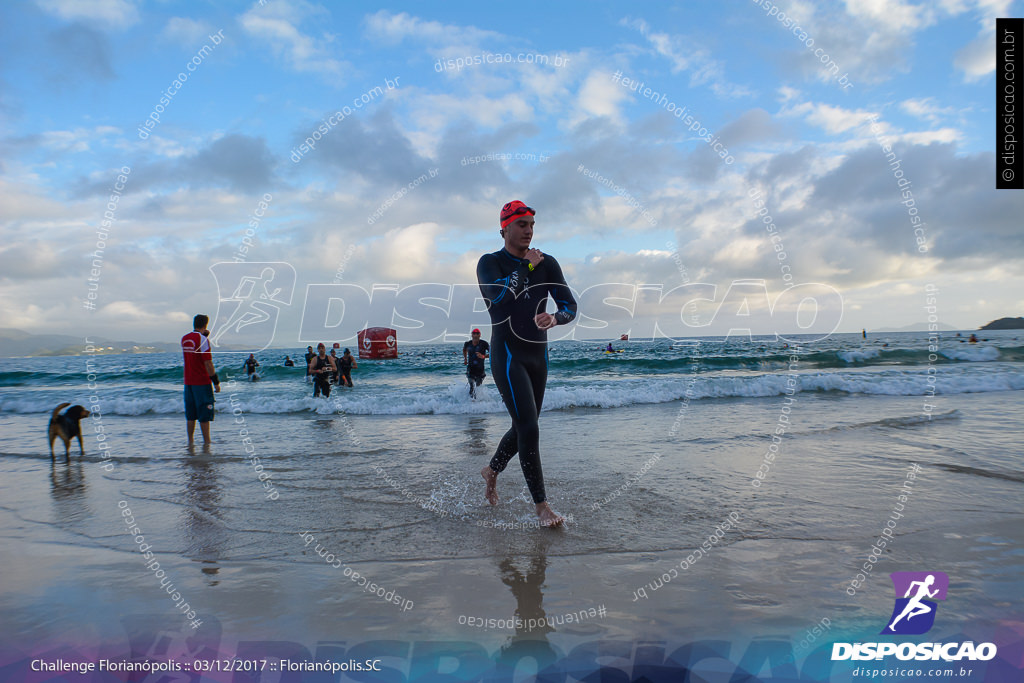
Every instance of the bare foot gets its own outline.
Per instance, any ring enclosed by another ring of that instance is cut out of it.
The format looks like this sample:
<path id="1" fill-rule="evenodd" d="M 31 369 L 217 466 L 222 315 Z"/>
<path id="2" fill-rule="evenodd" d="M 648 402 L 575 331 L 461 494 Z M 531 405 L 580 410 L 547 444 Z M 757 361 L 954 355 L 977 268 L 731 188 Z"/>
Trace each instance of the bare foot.
<path id="1" fill-rule="evenodd" d="M 497 473 L 492 470 L 488 464 L 481 471 L 481 476 L 485 479 L 486 485 L 485 497 L 492 506 L 498 505 L 499 499 L 496 489 L 496 485 Z"/>
<path id="2" fill-rule="evenodd" d="M 540 522 L 541 526 L 553 528 L 561 526 L 565 519 L 553 511 L 547 502 L 544 502 L 536 505 L 536 509 Z"/>

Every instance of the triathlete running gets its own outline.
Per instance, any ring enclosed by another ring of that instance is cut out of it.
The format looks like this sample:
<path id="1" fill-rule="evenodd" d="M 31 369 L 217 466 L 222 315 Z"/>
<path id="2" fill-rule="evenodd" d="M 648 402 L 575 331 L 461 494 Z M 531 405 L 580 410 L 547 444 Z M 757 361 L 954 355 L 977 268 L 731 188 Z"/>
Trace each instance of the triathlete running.
<path id="1" fill-rule="evenodd" d="M 469 393 L 471 398 L 476 398 L 475 389 L 481 385 L 486 375 L 485 362 L 488 356 L 489 348 L 489 343 L 481 339 L 481 333 L 479 329 L 473 329 L 471 334 L 472 339 L 464 343 L 463 351 L 464 363 L 467 367 L 466 371 L 469 384 Z"/>
<path id="2" fill-rule="evenodd" d="M 539 451 L 539 418 L 547 377 L 547 330 L 559 324 L 567 324 L 576 317 L 577 306 L 556 259 L 530 246 L 533 236 L 535 211 L 518 200 L 505 204 L 500 215 L 501 233 L 505 244 L 503 249 L 480 257 L 477 268 L 478 281 L 491 318 L 491 373 L 512 420 L 512 426 L 502 438 L 491 461 L 481 472 L 486 482 L 486 499 L 493 505 L 497 504 L 496 478 L 517 453 L 542 526 L 559 526 L 564 520 L 547 504 Z M 558 309 L 554 315 L 545 312 L 549 294 Z"/>

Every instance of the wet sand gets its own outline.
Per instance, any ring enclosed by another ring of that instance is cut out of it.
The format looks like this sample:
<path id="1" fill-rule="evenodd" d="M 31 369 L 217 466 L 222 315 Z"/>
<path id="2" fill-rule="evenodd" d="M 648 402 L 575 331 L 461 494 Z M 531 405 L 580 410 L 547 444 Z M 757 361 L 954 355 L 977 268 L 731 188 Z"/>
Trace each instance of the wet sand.
<path id="1" fill-rule="evenodd" d="M 269 501 L 228 420 L 215 422 L 216 442 L 209 454 L 137 449 L 107 473 L 96 456 L 51 465 L 48 455 L 8 454 L 3 460 L 4 496 L 0 518 L 6 552 L 0 558 L 4 640 L 20 651 L 60 645 L 82 648 L 120 641 L 140 623 L 161 623 L 169 632 L 216 640 L 226 653 L 247 640 L 290 641 L 315 651 L 318 642 L 383 640 L 472 642 L 491 652 L 523 640 L 540 640 L 563 652 L 594 640 L 690 642 L 718 638 L 738 644 L 769 637 L 797 644 L 823 618 L 830 624 L 824 640 L 862 639 L 879 631 L 892 608 L 891 571 L 943 570 L 951 577 L 950 596 L 930 637 L 1011 632 L 1007 623 L 1019 618 L 1024 565 L 1019 454 L 1007 450 L 1005 424 L 1020 424 L 1024 411 L 1008 394 L 960 395 L 946 402 L 933 424 L 914 423 L 919 398 L 874 396 L 868 405 L 854 397 L 803 396 L 762 487 L 751 486 L 779 414 L 780 399 L 728 400 L 691 404 L 674 438 L 667 435 L 680 413 L 677 404 L 545 412 L 541 424 L 549 495 L 558 511 L 573 518 L 563 531 L 531 529 L 531 506 L 516 461 L 499 477 L 500 506 L 487 506 L 478 472 L 506 425 L 500 416 L 359 417 L 348 426 L 312 417 L 297 431 L 294 416 L 247 416 L 281 497 Z M 883 527 L 911 465 L 921 466 L 912 496 L 870 579 L 850 597 L 846 589 Z M 128 507 L 165 573 L 204 624 L 192 631 L 127 531 L 119 501 Z M 181 432 L 180 420 L 156 417 L 131 420 L 159 438 Z M 686 560 L 732 515 L 736 521 L 692 564 Z M 383 588 L 384 598 L 365 590 L 370 581 Z M 351 445 L 351 430 L 358 430 L 359 448 Z"/>

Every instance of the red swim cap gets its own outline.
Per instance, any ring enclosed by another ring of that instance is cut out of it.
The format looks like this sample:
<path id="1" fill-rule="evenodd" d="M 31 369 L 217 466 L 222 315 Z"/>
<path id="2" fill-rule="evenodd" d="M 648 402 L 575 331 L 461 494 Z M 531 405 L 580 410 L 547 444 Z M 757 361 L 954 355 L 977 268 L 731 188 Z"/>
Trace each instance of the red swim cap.
<path id="1" fill-rule="evenodd" d="M 477 328 L 476 328 L 472 330 L 472 334 L 480 334 L 480 330 Z"/>
<path id="2" fill-rule="evenodd" d="M 527 206 L 519 200 L 515 200 L 506 204 L 502 209 L 500 215 L 500 223 L 502 228 L 504 228 L 517 217 L 525 214 L 536 215 L 535 210 Z"/>

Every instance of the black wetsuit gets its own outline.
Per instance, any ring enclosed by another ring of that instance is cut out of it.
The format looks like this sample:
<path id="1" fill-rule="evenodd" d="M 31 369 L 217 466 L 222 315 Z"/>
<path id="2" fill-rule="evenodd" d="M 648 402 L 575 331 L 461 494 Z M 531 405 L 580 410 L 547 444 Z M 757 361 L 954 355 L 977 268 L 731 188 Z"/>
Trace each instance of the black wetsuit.
<path id="1" fill-rule="evenodd" d="M 339 361 L 339 385 L 344 386 L 352 387 L 351 372 L 354 360 L 354 356 L 350 355 L 343 355 Z"/>
<path id="2" fill-rule="evenodd" d="M 318 354 L 315 358 L 316 363 L 314 367 L 314 397 L 318 397 L 322 392 L 326 399 L 330 397 L 331 385 L 330 381 L 331 373 L 325 373 L 317 372 L 322 369 L 331 367 L 329 357 L 325 355 L 322 359 Z"/>
<path id="3" fill-rule="evenodd" d="M 521 466 L 534 502 L 538 504 L 546 500 L 539 450 L 539 418 L 547 377 L 547 331 L 538 329 L 534 320 L 536 315 L 545 311 L 548 295 L 553 299 L 558 309 L 554 315 L 558 324 L 567 324 L 575 318 L 577 307 L 557 261 L 549 255 L 531 272 L 527 260 L 514 257 L 504 248 L 497 252 L 480 257 L 477 268 L 478 281 L 492 321 L 491 354 L 491 373 L 512 419 L 512 426 L 502 438 L 490 463 L 491 470 L 501 473 L 518 451 Z"/>
<path id="4" fill-rule="evenodd" d="M 245 364 L 247 375 L 251 375 L 255 372 L 256 368 L 259 364 L 255 359 L 246 359 Z"/>
<path id="5" fill-rule="evenodd" d="M 306 370 L 306 375 L 308 378 L 311 374 L 309 369 L 309 365 L 312 359 L 318 355 L 313 352 L 308 352 L 305 354 Z"/>
<path id="6" fill-rule="evenodd" d="M 467 363 L 467 376 L 470 386 L 470 396 L 475 398 L 475 388 L 481 385 L 486 375 L 485 368 L 485 359 L 478 358 L 476 354 L 481 353 L 486 356 L 489 352 L 489 343 L 481 339 L 475 346 L 471 340 L 464 343 L 464 353 L 466 353 Z"/>

